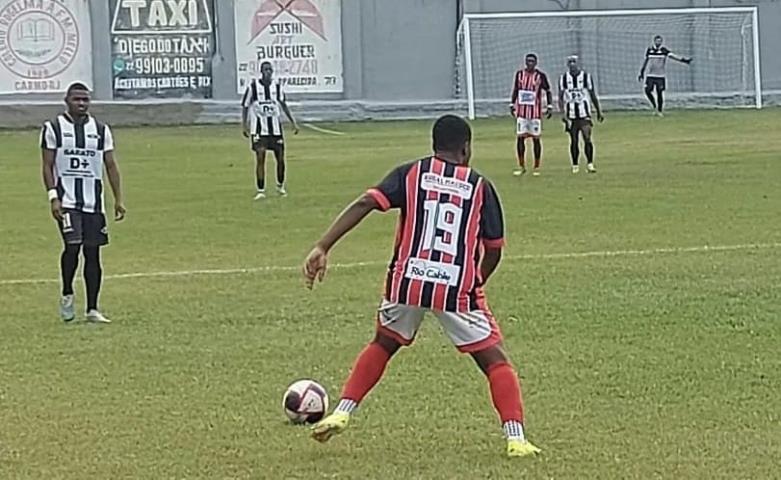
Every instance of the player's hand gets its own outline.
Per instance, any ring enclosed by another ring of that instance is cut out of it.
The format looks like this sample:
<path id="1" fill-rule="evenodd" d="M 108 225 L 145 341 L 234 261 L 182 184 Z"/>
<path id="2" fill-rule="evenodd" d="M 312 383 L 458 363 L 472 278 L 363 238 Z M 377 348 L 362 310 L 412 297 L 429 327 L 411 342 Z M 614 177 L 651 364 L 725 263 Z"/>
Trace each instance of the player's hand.
<path id="1" fill-rule="evenodd" d="M 322 282 L 325 276 L 327 268 L 327 254 L 324 249 L 316 245 L 309 254 L 305 262 L 303 270 L 306 285 L 308 289 L 312 289 L 316 280 Z"/>
<path id="2" fill-rule="evenodd" d="M 546 118 L 549 119 L 552 117 L 553 109 L 551 105 L 548 105 L 546 108 Z"/>
<path id="3" fill-rule="evenodd" d="M 641 82 L 642 82 L 644 78 L 644 74 L 642 73 L 641 72 L 638 76 L 638 81 Z"/>
<path id="4" fill-rule="evenodd" d="M 55 199 L 51 201 L 51 212 L 54 219 L 58 221 L 63 221 L 63 213 L 62 204 L 60 199 Z"/>
<path id="5" fill-rule="evenodd" d="M 564 125 L 564 131 L 568 133 L 570 133 L 571 129 L 571 124 L 567 118 L 563 116 L 562 115 L 561 120 Z"/>
<path id="6" fill-rule="evenodd" d="M 597 115 L 597 119 L 600 123 L 604 122 L 605 118 L 602 112 L 598 112 Z"/>
<path id="7" fill-rule="evenodd" d="M 126 208 L 122 202 L 115 204 L 114 209 L 114 219 L 118 222 L 123 220 L 124 219 L 127 212 Z"/>
<path id="8" fill-rule="evenodd" d="M 515 106 L 511 104 L 509 107 L 510 109 L 511 116 L 515 116 Z"/>
<path id="9" fill-rule="evenodd" d="M 242 132 L 244 137 L 247 138 L 249 138 L 250 134 L 249 129 L 245 128 L 244 128 Z"/>
<path id="10" fill-rule="evenodd" d="M 690 57 L 688 58 L 682 58 L 682 62 L 686 64 L 690 64 L 691 63 L 693 59 Z"/>
<path id="11" fill-rule="evenodd" d="M 293 131 L 294 135 L 296 135 L 298 134 L 300 130 L 298 125 L 299 124 L 295 123 L 293 125 Z"/>

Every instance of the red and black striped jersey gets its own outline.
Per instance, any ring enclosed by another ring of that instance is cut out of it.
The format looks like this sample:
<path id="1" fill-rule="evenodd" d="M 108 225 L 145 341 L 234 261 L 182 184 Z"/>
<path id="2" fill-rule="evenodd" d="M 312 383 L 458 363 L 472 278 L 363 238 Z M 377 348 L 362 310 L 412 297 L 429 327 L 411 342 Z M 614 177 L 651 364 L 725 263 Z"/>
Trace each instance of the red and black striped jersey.
<path id="1" fill-rule="evenodd" d="M 504 244 L 504 225 L 501 204 L 492 183 L 468 166 L 449 163 L 433 156 L 400 166 L 392 171 L 381 183 L 368 191 L 384 211 L 398 208 L 400 212 L 393 255 L 387 274 L 385 291 L 386 299 L 391 302 L 419 306 L 441 311 L 468 312 L 479 308 L 484 299 L 480 269 L 481 256 L 484 248 L 501 248 Z"/>
<path id="2" fill-rule="evenodd" d="M 551 89 L 548 79 L 545 73 L 539 70 L 528 71 L 527 69 L 522 69 L 515 72 L 512 98 L 511 102 L 515 105 L 515 112 L 517 117 L 528 119 L 541 119 L 542 115 L 542 101 L 543 91 L 549 92 Z"/>

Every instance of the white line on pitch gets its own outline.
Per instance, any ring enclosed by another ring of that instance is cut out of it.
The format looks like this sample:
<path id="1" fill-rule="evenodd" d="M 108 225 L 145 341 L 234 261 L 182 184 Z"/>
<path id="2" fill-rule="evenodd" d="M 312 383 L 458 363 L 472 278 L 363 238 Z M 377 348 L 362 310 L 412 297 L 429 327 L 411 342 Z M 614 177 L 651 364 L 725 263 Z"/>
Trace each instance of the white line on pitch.
<path id="1" fill-rule="evenodd" d="M 346 133 L 320 127 L 316 125 L 309 123 L 304 123 L 303 126 L 315 131 L 331 135 L 342 136 Z"/>
<path id="2" fill-rule="evenodd" d="M 528 260 L 532 261 L 537 260 L 571 259 L 597 257 L 644 256 L 666 254 L 717 252 L 768 249 L 781 249 L 781 242 L 773 243 L 749 244 L 681 247 L 668 247 L 649 249 L 602 251 L 571 252 L 544 254 L 535 254 L 513 255 L 504 257 L 504 261 Z M 301 266 L 270 265 L 257 267 L 226 269 L 205 269 L 176 271 L 142 272 L 108 275 L 102 278 L 107 279 L 120 279 L 193 276 L 202 275 L 224 275 L 247 274 L 267 272 L 294 271 L 301 270 Z M 386 265 L 388 261 L 364 261 L 356 262 L 331 264 L 328 268 L 337 269 L 346 269 Z M 16 285 L 57 283 L 60 279 L 8 279 L 0 281 L 0 285 Z"/>

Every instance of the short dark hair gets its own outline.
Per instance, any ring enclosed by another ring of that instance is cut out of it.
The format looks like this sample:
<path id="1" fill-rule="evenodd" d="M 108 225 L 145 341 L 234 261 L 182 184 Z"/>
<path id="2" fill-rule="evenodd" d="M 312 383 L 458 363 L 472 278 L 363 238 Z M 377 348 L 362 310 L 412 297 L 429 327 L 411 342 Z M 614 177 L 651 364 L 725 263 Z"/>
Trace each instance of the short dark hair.
<path id="1" fill-rule="evenodd" d="M 663 39 L 662 35 L 657 34 L 657 35 L 654 36 L 654 40 L 660 39 L 661 40 Z"/>
<path id="2" fill-rule="evenodd" d="M 66 92 L 66 96 L 70 96 L 73 91 L 83 91 L 90 92 L 89 88 L 83 83 L 79 82 L 75 82 L 71 84 L 70 84 Z"/>
<path id="3" fill-rule="evenodd" d="M 528 53 L 526 56 L 527 60 L 529 58 L 533 58 L 534 60 L 538 60 L 538 58 L 536 54 L 534 53 Z"/>
<path id="4" fill-rule="evenodd" d="M 269 61 L 263 61 L 260 66 L 261 69 L 266 66 L 272 67 L 273 69 L 272 63 Z"/>
<path id="5" fill-rule="evenodd" d="M 457 151 L 463 148 L 466 143 L 471 141 L 471 129 L 468 123 L 462 118 L 458 116 L 449 114 L 439 117 L 433 125 L 432 132 L 433 147 L 435 151 Z"/>

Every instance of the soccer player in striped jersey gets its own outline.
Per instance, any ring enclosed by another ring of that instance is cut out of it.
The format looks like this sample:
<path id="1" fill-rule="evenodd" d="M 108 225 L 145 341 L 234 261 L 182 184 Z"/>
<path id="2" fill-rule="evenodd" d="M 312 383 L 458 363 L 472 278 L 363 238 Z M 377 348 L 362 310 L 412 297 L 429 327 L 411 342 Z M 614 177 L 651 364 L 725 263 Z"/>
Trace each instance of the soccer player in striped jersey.
<path id="1" fill-rule="evenodd" d="M 343 211 L 313 248 L 304 265 L 304 273 L 310 289 L 316 280 L 322 281 L 326 271 L 329 252 L 336 243 L 373 211 L 399 210 L 399 222 L 393 256 L 388 269 L 384 295 L 378 311 L 376 335 L 358 356 L 334 412 L 313 427 L 313 437 L 321 443 L 344 430 L 358 405 L 380 379 L 391 357 L 403 346 L 411 344 L 427 311 L 436 316 L 447 334 L 458 349 L 471 355 L 488 379 L 493 402 L 500 417 L 507 440 L 508 456 L 532 456 L 540 451 L 524 437 L 521 392 L 517 376 L 502 346 L 502 335 L 485 299 L 484 286 L 498 265 L 504 243 L 503 215 L 498 196 L 492 184 L 469 165 L 471 153 L 471 130 L 465 119 L 446 114 L 433 125 L 433 155 L 395 168 L 375 187 L 368 190 Z"/>
<path id="2" fill-rule="evenodd" d="M 591 75 L 580 68 L 577 55 L 572 55 L 567 58 L 568 71 L 561 76 L 559 82 L 559 107 L 563 115 L 563 121 L 565 125 L 565 130 L 570 136 L 570 149 L 573 173 L 579 173 L 579 135 L 582 134 L 584 142 L 584 147 L 587 163 L 587 172 L 592 173 L 597 173 L 593 162 L 594 158 L 594 148 L 591 136 L 593 124 L 592 119 L 592 108 L 596 111 L 596 115 L 599 122 L 605 121 L 603 117 Z"/>
<path id="3" fill-rule="evenodd" d="M 89 114 L 90 92 L 83 83 L 74 83 L 68 88 L 65 100 L 68 110 L 43 124 L 40 139 L 42 154 L 42 176 L 51 206 L 51 212 L 58 225 L 64 244 L 64 249 L 61 255 L 62 294 L 60 301 L 60 312 L 62 320 L 69 322 L 75 318 L 73 283 L 81 251 L 85 261 L 83 270 L 87 296 L 86 317 L 89 322 L 111 323 L 98 309 L 98 300 L 102 279 L 100 248 L 108 243 L 108 237 L 105 213 L 103 179 L 104 167 L 114 195 L 114 219 L 121 222 L 126 213 L 122 193 L 120 172 L 113 154 L 114 148 L 113 138 L 110 128 Z"/>
<path id="4" fill-rule="evenodd" d="M 553 104 L 549 82 L 545 73 L 537 69 L 538 58 L 536 54 L 530 53 L 525 56 L 525 68 L 517 71 L 514 77 L 513 87 L 510 104 L 511 114 L 516 117 L 516 125 L 517 141 L 516 146 L 518 166 L 514 171 L 513 175 L 520 176 L 526 172 L 525 159 L 525 144 L 527 138 L 532 137 L 534 152 L 534 166 L 533 175 L 538 177 L 539 173 L 542 151 L 542 143 L 540 137 L 542 129 L 542 96 L 544 90 L 546 97 L 546 118 L 550 118 Z"/>
<path id="5" fill-rule="evenodd" d="M 276 159 L 276 184 L 277 192 L 282 196 L 287 195 L 285 184 L 286 167 L 284 135 L 281 120 L 280 108 L 283 111 L 293 126 L 294 134 L 298 134 L 299 130 L 298 126 L 288 107 L 284 91 L 278 80 L 273 79 L 273 68 L 270 62 L 266 61 L 261 64 L 261 78 L 251 80 L 245 91 L 242 101 L 242 117 L 243 133 L 245 137 L 251 138 L 251 147 L 256 156 L 256 183 L 257 189 L 255 200 L 265 198 L 265 159 L 267 150 L 273 151 Z"/>
<path id="6" fill-rule="evenodd" d="M 637 80 L 642 81 L 645 77 L 645 93 L 656 115 L 663 116 L 663 107 L 664 103 L 663 92 L 666 88 L 666 61 L 668 57 L 679 62 L 686 64 L 691 64 L 692 58 L 685 57 L 677 55 L 663 45 L 663 37 L 660 35 L 656 35 L 653 40 L 653 44 L 647 48 L 644 61 Z M 653 94 L 654 89 L 656 93 L 656 99 Z"/>

